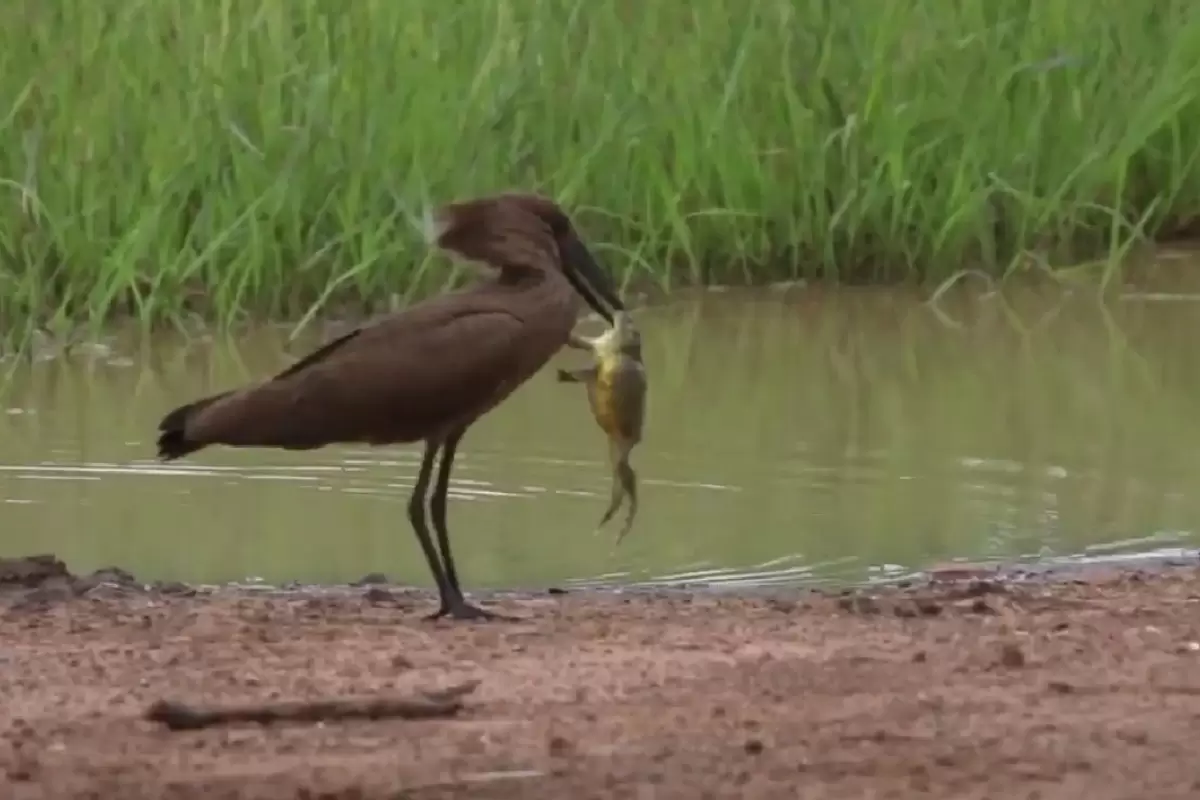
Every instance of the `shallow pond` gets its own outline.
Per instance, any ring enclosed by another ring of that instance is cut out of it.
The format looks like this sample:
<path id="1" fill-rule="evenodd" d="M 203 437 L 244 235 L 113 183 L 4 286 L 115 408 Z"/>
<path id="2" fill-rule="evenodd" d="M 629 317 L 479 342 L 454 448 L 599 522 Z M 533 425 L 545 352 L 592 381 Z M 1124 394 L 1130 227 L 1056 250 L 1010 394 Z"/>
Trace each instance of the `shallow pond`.
<path id="1" fill-rule="evenodd" d="M 707 292 L 638 311 L 652 384 L 646 440 L 634 453 L 643 498 L 638 522 L 619 549 L 612 546 L 616 527 L 593 534 L 609 495 L 605 448 L 579 387 L 557 384 L 548 368 L 467 434 L 452 486 L 450 526 L 466 587 L 528 586 L 602 581 L 825 582 L 891 577 L 951 558 L 1045 557 L 1196 546 L 1200 512 L 1200 305 L 1159 295 L 1130 295 L 1101 306 L 1091 292 L 1033 291 L 946 297 L 935 310 L 915 296 L 893 291 L 808 289 L 788 292 Z M 147 348 L 121 339 L 14 369 L 0 404 L 0 555 L 55 551 L 78 570 L 117 563 L 142 577 L 215 582 L 257 576 L 269 581 L 348 581 L 371 571 L 424 585 L 430 582 L 404 513 L 420 449 L 345 447 L 298 453 L 213 448 L 166 466 L 153 460 L 155 425 L 163 412 L 181 401 L 275 371 L 320 339 L 319 332 L 289 344 L 287 328 L 267 328 L 233 342 L 163 337 Z M 580 354 L 564 350 L 554 365 L 580 364 Z"/>

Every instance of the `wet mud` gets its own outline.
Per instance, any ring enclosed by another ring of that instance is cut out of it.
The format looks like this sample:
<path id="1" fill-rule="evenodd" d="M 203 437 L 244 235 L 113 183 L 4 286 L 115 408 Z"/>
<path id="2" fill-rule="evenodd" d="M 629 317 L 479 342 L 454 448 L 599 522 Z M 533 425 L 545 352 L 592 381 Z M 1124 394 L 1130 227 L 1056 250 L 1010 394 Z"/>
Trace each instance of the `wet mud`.
<path id="1" fill-rule="evenodd" d="M 1182 798 L 1200 795 L 1200 587 L 1196 566 L 1098 570 L 1058 581 L 948 580 L 840 593 L 782 591 L 754 596 L 696 592 L 564 592 L 492 597 L 491 607 L 525 618 L 515 623 L 428 622 L 421 618 L 437 604 L 428 593 L 386 585 L 381 576 L 341 590 L 264 590 L 148 585 L 117 569 L 77 577 L 51 556 L 0 562 L 0 798 L 561 798 Z M 307 711 L 176 732 L 150 713 L 165 703 L 211 710 L 257 706 Z M 323 718 L 311 709 L 405 696 L 454 706 L 452 712 L 407 718 Z"/>

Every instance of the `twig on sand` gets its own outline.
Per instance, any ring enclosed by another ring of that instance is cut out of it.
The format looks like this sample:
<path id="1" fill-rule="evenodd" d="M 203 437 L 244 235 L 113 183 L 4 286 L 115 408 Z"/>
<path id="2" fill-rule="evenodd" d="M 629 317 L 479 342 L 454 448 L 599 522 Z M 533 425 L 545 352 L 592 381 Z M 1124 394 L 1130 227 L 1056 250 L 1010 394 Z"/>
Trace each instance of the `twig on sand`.
<path id="1" fill-rule="evenodd" d="M 479 681 L 473 680 L 439 690 L 418 691 L 415 696 L 340 699 L 336 700 L 298 701 L 219 707 L 196 707 L 178 702 L 160 700 L 151 705 L 144 714 L 145 719 L 163 724 L 171 731 L 193 730 L 222 725 L 245 722 L 267 725 L 279 722 L 320 722 L 349 719 L 376 719 L 395 718 L 413 720 L 449 718 L 455 716 L 462 708 L 461 698 L 470 693 L 478 686 Z"/>

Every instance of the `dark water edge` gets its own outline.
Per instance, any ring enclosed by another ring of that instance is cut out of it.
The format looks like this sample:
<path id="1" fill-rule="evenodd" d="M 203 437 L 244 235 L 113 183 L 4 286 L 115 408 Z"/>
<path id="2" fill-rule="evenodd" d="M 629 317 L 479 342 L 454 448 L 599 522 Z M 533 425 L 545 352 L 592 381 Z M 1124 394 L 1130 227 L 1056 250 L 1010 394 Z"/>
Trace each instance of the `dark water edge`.
<path id="1" fill-rule="evenodd" d="M 1030 255 L 1019 269 L 996 272 L 972 266 L 934 280 L 890 279 L 853 280 L 825 277 L 697 282 L 687 270 L 667 281 L 632 274 L 621 287 L 622 297 L 632 309 L 647 309 L 708 298 L 751 296 L 789 297 L 798 295 L 887 294 L 926 302 L 943 295 L 947 301 L 1007 291 L 1058 291 L 1064 294 L 1082 290 L 1108 296 L 1108 300 L 1194 300 L 1200 297 L 1200 278 L 1192 268 L 1200 259 L 1200 235 L 1189 232 L 1135 245 L 1124 256 L 1113 282 L 1108 286 L 1106 266 L 1111 256 L 1102 253 L 1051 264 L 1047 254 Z M 296 311 L 282 316 L 247 310 L 221 324 L 215 315 L 186 311 L 176 320 L 156 320 L 147 324 L 134 314 L 116 312 L 100 324 L 62 322 L 57 329 L 33 322 L 6 342 L 0 337 L 0 363 L 29 359 L 39 361 L 75 355 L 102 360 L 111 355 L 121 360 L 145 347 L 148 339 L 235 339 L 265 328 L 281 329 L 304 341 L 325 340 L 448 291 L 461 290 L 474 281 L 464 272 L 457 280 L 449 283 L 442 279 L 411 294 L 405 302 L 374 303 L 368 298 L 329 298 L 318 313 Z M 583 319 L 599 319 L 589 311 Z"/>
<path id="2" fill-rule="evenodd" d="M 846 609 L 858 613 L 875 613 L 860 602 L 876 594 L 904 593 L 934 588 L 960 588 L 963 598 L 980 597 L 1012 587 L 1060 583 L 1089 583 L 1118 579 L 1143 581 L 1183 570 L 1200 569 L 1200 548 L 1152 553 L 1124 554 L 1101 559 L 1080 557 L 1030 563 L 952 562 L 902 575 L 855 583 L 823 586 L 771 583 L 733 587 L 696 582 L 682 582 L 668 585 L 595 583 L 569 587 L 517 588 L 468 591 L 470 597 L 484 601 L 525 600 L 566 595 L 604 597 L 628 595 L 645 597 L 730 596 L 757 597 L 785 602 L 816 596 L 844 598 Z M 119 567 L 106 567 L 85 575 L 75 575 L 52 553 L 0 559 L 0 606 L 12 611 L 44 611 L 71 600 L 99 594 L 139 594 L 190 598 L 231 597 L 293 599 L 359 599 L 375 605 L 392 605 L 403 611 L 429 604 L 436 606 L 437 598 L 433 589 L 391 583 L 384 574 L 373 573 L 349 584 L 306 584 L 295 582 L 277 585 L 251 581 L 192 585 L 174 581 L 144 582 Z M 941 608 L 918 608 L 915 614 L 938 614 Z"/>

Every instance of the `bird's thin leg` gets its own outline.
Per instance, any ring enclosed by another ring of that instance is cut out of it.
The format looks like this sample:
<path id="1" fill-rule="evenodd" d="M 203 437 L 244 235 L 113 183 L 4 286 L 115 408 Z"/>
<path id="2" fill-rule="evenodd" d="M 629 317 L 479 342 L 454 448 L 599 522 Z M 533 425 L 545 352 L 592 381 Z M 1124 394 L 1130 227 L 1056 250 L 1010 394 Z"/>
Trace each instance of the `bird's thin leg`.
<path id="1" fill-rule="evenodd" d="M 445 569 L 448 593 L 444 594 L 440 609 L 428 618 L 436 619 L 446 615 L 456 619 L 505 620 L 510 618 L 469 604 L 465 599 L 461 590 L 451 550 L 446 520 L 449 479 L 457 447 L 465 431 L 460 430 L 451 434 L 444 442 L 441 461 L 430 504 L 433 525 L 437 535 L 438 546 Z"/>
<path id="2" fill-rule="evenodd" d="M 451 550 L 446 519 L 447 511 L 449 479 L 458 444 L 464 432 L 458 431 L 450 435 L 445 442 L 431 501 L 431 511 L 439 549 L 448 583 L 454 594 L 462 599 L 462 592 Z"/>
<path id="3" fill-rule="evenodd" d="M 425 520 L 425 497 L 428 491 L 433 466 L 439 447 L 436 442 L 426 442 L 425 448 L 418 474 L 408 505 L 408 516 L 438 589 L 441 606 L 446 607 L 453 592 L 442 568 L 437 551 L 431 538 Z"/>

